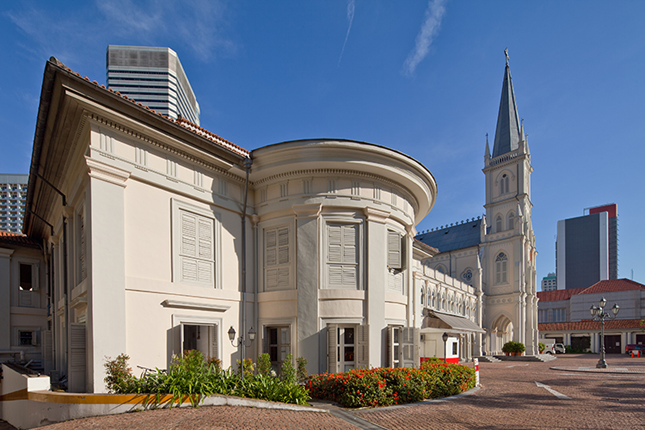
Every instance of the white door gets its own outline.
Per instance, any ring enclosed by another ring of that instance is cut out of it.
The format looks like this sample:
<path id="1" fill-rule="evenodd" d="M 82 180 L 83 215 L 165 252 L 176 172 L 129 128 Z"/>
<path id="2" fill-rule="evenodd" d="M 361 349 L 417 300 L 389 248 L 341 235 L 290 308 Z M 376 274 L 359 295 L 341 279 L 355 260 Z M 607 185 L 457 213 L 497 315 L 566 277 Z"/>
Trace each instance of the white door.
<path id="1" fill-rule="evenodd" d="M 339 369 L 344 372 L 356 368 L 356 361 L 355 326 L 342 326 L 338 328 L 338 351 Z"/>

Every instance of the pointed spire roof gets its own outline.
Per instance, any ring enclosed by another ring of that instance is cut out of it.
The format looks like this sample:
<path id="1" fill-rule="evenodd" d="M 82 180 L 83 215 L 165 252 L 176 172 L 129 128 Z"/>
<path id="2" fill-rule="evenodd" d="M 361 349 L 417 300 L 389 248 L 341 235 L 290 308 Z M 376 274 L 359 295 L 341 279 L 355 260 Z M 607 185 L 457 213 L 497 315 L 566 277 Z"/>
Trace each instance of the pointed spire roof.
<path id="1" fill-rule="evenodd" d="M 521 139 L 520 123 L 519 118 L 508 60 L 507 50 L 505 50 L 506 58 L 506 64 L 504 77 L 496 131 L 492 156 L 493 158 L 518 149 Z"/>

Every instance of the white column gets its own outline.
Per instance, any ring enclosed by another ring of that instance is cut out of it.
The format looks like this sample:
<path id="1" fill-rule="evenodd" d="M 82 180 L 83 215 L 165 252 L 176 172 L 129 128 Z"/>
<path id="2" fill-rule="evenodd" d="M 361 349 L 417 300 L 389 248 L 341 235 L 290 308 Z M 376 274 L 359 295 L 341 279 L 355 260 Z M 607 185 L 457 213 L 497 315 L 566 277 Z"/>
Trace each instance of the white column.
<path id="1" fill-rule="evenodd" d="M 307 359 L 307 366 L 310 373 L 322 372 L 322 366 L 319 359 L 320 333 L 318 319 L 318 294 L 320 275 L 318 270 L 319 262 L 319 217 L 322 207 L 320 203 L 310 205 L 297 205 L 292 208 L 296 214 L 297 244 L 296 248 L 297 310 L 297 336 L 298 346 L 297 354 Z"/>
<path id="2" fill-rule="evenodd" d="M 105 374 L 103 363 L 106 356 L 114 358 L 126 352 L 125 271 L 125 241 L 124 198 L 126 182 L 130 173 L 91 159 L 87 159 L 90 179 L 89 183 L 86 228 L 91 233 L 87 235 L 88 257 L 89 264 L 88 281 L 87 356 L 87 384 L 90 392 L 105 392 L 104 380 Z"/>
<path id="3" fill-rule="evenodd" d="M 369 367 L 379 367 L 386 366 L 385 347 L 382 343 L 382 331 L 385 326 L 385 299 L 387 256 L 387 231 L 385 222 L 390 213 L 366 207 L 365 212 L 367 217 L 366 242 L 370 246 L 366 258 L 366 276 L 367 322 L 369 326 Z"/>

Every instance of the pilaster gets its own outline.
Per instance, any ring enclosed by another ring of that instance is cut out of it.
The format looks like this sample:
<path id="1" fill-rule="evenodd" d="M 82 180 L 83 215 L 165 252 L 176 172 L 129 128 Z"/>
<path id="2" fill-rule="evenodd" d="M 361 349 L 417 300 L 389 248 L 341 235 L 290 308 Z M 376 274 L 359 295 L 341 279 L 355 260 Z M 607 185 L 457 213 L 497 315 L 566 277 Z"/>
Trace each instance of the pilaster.
<path id="1" fill-rule="evenodd" d="M 318 304 L 319 272 L 319 221 L 322 204 L 312 204 L 308 205 L 293 205 L 293 210 L 296 215 L 296 233 L 297 251 L 296 262 L 297 316 L 298 355 L 307 359 L 308 371 L 312 373 L 319 372 L 320 365 L 319 360 L 320 353 L 319 348 L 320 340 Z"/>
<path id="2" fill-rule="evenodd" d="M 87 378 L 88 389 L 92 392 L 105 392 L 104 380 L 105 374 L 103 364 L 104 357 L 114 357 L 126 352 L 125 247 L 125 207 L 124 198 L 126 183 L 130 173 L 88 158 L 86 159 L 89 170 L 89 203 L 86 209 L 86 227 L 90 233 L 86 236 L 88 240 L 88 260 L 90 264 L 88 275 L 88 315 L 86 329 L 88 333 L 87 354 Z"/>

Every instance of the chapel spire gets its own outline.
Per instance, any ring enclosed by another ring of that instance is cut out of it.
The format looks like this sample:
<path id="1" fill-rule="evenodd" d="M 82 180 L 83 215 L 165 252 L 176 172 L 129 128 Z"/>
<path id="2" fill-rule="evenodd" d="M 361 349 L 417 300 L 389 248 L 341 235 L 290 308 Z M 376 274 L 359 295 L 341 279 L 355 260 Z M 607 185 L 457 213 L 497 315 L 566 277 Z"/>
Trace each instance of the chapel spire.
<path id="1" fill-rule="evenodd" d="M 518 149 L 521 141 L 522 133 L 520 130 L 520 124 L 509 65 L 508 49 L 505 50 L 506 59 L 506 63 L 500 104 L 492 156 L 493 158 Z"/>

